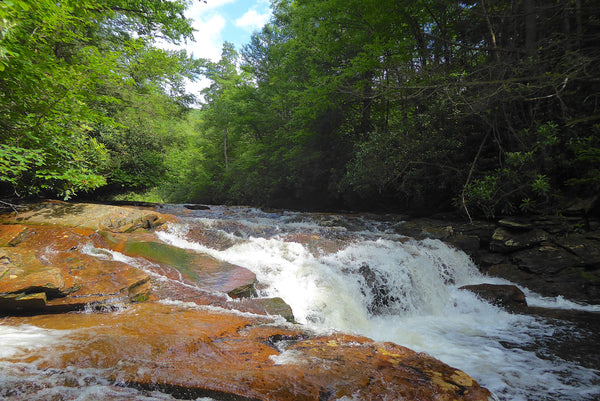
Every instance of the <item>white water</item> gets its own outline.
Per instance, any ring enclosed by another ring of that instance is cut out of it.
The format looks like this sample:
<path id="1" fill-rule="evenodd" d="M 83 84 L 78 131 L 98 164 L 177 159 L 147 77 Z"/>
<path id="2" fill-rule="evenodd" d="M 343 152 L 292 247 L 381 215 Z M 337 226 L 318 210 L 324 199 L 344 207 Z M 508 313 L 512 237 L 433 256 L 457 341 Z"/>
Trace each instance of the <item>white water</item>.
<path id="1" fill-rule="evenodd" d="M 218 209 L 187 220 L 184 224 L 171 225 L 171 231 L 158 234 L 160 239 L 175 246 L 206 252 L 217 258 L 246 267 L 255 272 L 260 283 L 266 286 L 260 295 L 282 297 L 292 308 L 297 321 L 319 331 L 329 332 L 335 330 L 360 334 L 377 340 L 394 342 L 431 355 L 470 374 L 502 400 L 520 401 L 541 400 L 596 400 L 600 395 L 600 376 L 598 372 L 561 359 L 544 359 L 536 355 L 536 347 L 527 347 L 566 328 L 557 327 L 543 320 L 524 315 L 512 314 L 482 301 L 471 293 L 457 288 L 467 284 L 507 282 L 482 276 L 466 255 L 436 240 L 417 241 L 394 234 L 391 226 L 362 219 L 349 220 L 339 217 L 268 214 L 249 209 L 228 209 L 229 214 Z M 232 246 L 223 250 L 213 249 L 186 239 L 186 232 L 199 226 L 218 233 L 220 237 L 229 237 Z M 582 306 L 560 299 L 543 298 L 525 289 L 531 305 L 599 311 L 599 306 Z M 317 243 L 321 239 L 338 244 L 335 250 L 294 242 L 290 235 L 299 232 L 311 234 Z"/>
<path id="2" fill-rule="evenodd" d="M 177 399 L 169 395 L 156 391 L 145 391 L 119 385 L 102 378 L 102 373 L 93 369 L 39 369 L 33 364 L 0 361 L 0 400 L 13 401 L 46 401 L 50 400 L 95 401 L 101 400 L 128 401 L 172 401 Z M 37 348 L 48 347 L 59 342 L 65 341 L 68 337 L 69 331 L 65 330 L 49 330 L 27 325 L 17 326 L 10 326 L 0 325 L 0 358 L 5 358 L 21 354 L 25 354 Z M 198 398 L 197 401 L 215 401 L 209 398 Z"/>
<path id="3" fill-rule="evenodd" d="M 561 359 L 544 357 L 538 346 L 545 339 L 571 329 L 534 317 L 509 313 L 482 301 L 470 292 L 457 289 L 462 285 L 482 283 L 506 283 L 506 281 L 483 276 L 464 253 L 455 250 L 436 240 L 417 241 L 394 234 L 394 223 L 372 221 L 364 218 L 287 213 L 271 214 L 252 209 L 216 207 L 209 211 L 187 212 L 184 223 L 171 225 L 169 232 L 158 233 L 160 239 L 176 246 L 205 252 L 219 259 L 246 267 L 255 272 L 260 283 L 261 296 L 280 296 L 291 306 L 297 321 L 321 332 L 341 331 L 361 334 L 377 340 L 395 342 L 417 351 L 426 352 L 476 378 L 480 384 L 493 391 L 499 400 L 514 401 L 583 401 L 600 399 L 600 373 Z M 26 400 L 175 400 L 170 395 L 128 388 L 103 380 L 101 372 L 67 370 L 41 370 L 32 365 L 1 362 L 0 369 L 0 399 L 17 401 Z M 67 332 L 46 330 L 30 326 L 13 327 L 0 325 L 0 358 L 64 340 Z M 525 289 L 529 305 L 558 308 L 599 311 L 598 305 L 579 305 L 560 298 L 544 298 Z M 118 253 L 87 247 L 84 252 L 97 257 L 119 260 L 144 268 L 158 280 L 173 280 L 156 276 L 150 262 L 126 257 Z M 202 229 L 227 245 L 213 249 L 187 239 L 187 232 Z M 181 208 L 167 211 L 179 214 Z M 279 358 L 294 358 L 284 353 Z"/>

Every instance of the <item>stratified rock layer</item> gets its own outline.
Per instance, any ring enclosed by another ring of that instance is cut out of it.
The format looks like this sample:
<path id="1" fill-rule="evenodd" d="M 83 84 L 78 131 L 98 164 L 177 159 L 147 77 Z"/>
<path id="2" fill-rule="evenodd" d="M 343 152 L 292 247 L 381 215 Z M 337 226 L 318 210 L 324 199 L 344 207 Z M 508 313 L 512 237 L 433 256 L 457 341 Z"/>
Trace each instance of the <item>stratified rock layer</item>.
<path id="1" fill-rule="evenodd" d="M 27 212 L 0 217 L 0 292 L 0 323 L 17 326 L 30 325 L 58 331 L 59 341 L 5 357 L 6 361 L 34 363 L 41 369 L 97 369 L 98 374 L 116 383 L 167 392 L 182 398 L 210 397 L 226 400 L 335 400 L 345 396 L 362 400 L 487 400 L 491 394 L 467 375 L 425 354 L 420 354 L 394 344 L 375 342 L 363 337 L 338 334 L 319 336 L 298 325 L 288 324 L 294 320 L 291 309 L 280 298 L 264 299 L 252 298 L 256 279 L 253 273 L 242 267 L 220 262 L 206 255 L 173 247 L 160 242 L 150 230 L 173 218 L 150 211 L 110 206 L 52 202 L 35 206 Z M 113 260 L 114 252 L 120 252 L 119 261 Z M 320 238 L 310 238 L 316 244 Z"/>
<path id="2" fill-rule="evenodd" d="M 315 336 L 294 325 L 286 327 L 269 318 L 220 310 L 148 302 L 133 305 L 121 313 L 51 315 L 6 319 L 5 324 L 29 324 L 49 329 L 65 330 L 65 343 L 54 344 L 51 353 L 44 349 L 30 351 L 23 357 L 43 368 L 63 369 L 68 367 L 101 369 L 108 378 L 118 382 L 150 389 L 158 389 L 186 398 L 209 396 L 219 399 L 268 400 L 334 400 L 346 396 L 364 400 L 488 400 L 489 393 L 463 372 L 452 368 L 431 357 L 391 343 L 375 342 L 366 338 L 341 334 Z M 11 361 L 21 361 L 18 356 Z"/>
<path id="3" fill-rule="evenodd" d="M 412 219 L 396 227 L 399 233 L 417 238 L 437 238 L 465 251 L 479 266 L 481 271 L 490 275 L 504 278 L 545 296 L 562 296 L 571 300 L 593 304 L 600 304 L 600 219 L 593 216 L 534 216 L 529 218 L 506 218 L 493 222 L 476 221 L 469 223 L 444 219 Z"/>

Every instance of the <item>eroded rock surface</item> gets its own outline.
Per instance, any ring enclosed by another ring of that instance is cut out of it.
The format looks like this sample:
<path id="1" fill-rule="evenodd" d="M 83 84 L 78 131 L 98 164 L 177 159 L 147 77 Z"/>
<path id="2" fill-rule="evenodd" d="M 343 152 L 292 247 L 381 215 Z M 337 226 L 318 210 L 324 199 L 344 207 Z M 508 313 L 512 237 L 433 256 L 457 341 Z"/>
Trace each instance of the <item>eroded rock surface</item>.
<path id="1" fill-rule="evenodd" d="M 50 225 L 86 228 L 94 230 L 101 229 L 116 232 L 130 232 L 140 229 L 150 229 L 159 226 L 173 217 L 141 208 L 81 203 L 70 203 L 55 201 L 49 201 L 33 205 L 27 210 L 2 216 L 0 221 L 36 225 Z"/>
<path id="2" fill-rule="evenodd" d="M 213 397 L 217 399 L 256 400 L 332 400 L 347 396 L 355 399 L 466 400 L 487 400 L 490 394 L 467 375 L 431 357 L 394 344 L 375 342 L 363 337 L 338 334 L 319 336 L 298 325 L 290 324 L 294 319 L 290 307 L 280 298 L 254 299 L 256 277 L 248 269 L 218 261 L 206 255 L 173 247 L 158 241 L 152 230 L 171 218 L 146 209 L 138 210 L 100 205 L 74 205 L 52 202 L 36 206 L 27 212 L 1 216 L 0 245 L 0 317 L 2 325 L 27 325 L 52 330 L 57 341 L 5 357 L 4 361 L 33 363 L 41 370 L 92 369 L 110 382 L 166 392 L 182 398 Z"/>
<path id="3" fill-rule="evenodd" d="M 53 345 L 52 355 L 45 349 L 29 351 L 25 357 L 43 368 L 64 369 L 68 367 L 101 369 L 108 378 L 118 382 L 150 389 L 159 389 L 187 398 L 210 396 L 220 399 L 291 400 L 334 400 L 346 396 L 356 399 L 459 400 L 488 400 L 489 393 L 463 372 L 452 368 L 425 354 L 415 352 L 395 344 L 375 342 L 363 337 L 340 334 L 316 336 L 295 325 L 286 327 L 268 318 L 216 310 L 148 302 L 133 305 L 121 313 L 49 315 L 24 318 L 8 318 L 6 324 L 29 324 L 48 329 L 65 330 L 66 341 Z M 16 363 L 22 359 L 18 356 L 10 359 Z"/>
<path id="4" fill-rule="evenodd" d="M 418 238 L 436 238 L 465 251 L 474 261 L 483 273 L 504 278 L 545 296 L 556 296 L 561 295 L 571 300 L 593 304 L 600 304 L 600 220 L 593 216 L 536 216 L 527 218 L 504 218 L 494 222 L 475 221 L 471 224 L 467 222 L 444 219 L 414 219 L 398 226 L 397 231 L 402 234 L 414 236 Z"/>

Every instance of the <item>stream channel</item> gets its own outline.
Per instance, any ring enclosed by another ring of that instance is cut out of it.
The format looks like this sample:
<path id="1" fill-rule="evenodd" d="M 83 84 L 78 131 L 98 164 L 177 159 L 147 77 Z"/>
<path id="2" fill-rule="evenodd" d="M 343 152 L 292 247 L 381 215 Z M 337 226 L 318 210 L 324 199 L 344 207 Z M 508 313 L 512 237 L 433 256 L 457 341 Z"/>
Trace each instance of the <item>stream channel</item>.
<path id="1" fill-rule="evenodd" d="M 178 205 L 166 205 L 160 211 L 180 216 L 181 221 L 156 234 L 161 241 L 178 247 L 206 253 L 218 259 L 248 268 L 257 275 L 259 296 L 283 298 L 292 308 L 296 321 L 318 332 L 342 331 L 363 335 L 377 340 L 394 342 L 420 352 L 425 352 L 469 374 L 503 401 L 579 401 L 600 399 L 600 340 L 600 305 L 579 305 L 560 298 L 546 298 L 525 289 L 530 313 L 511 313 L 483 301 L 459 286 L 483 283 L 508 284 L 506 280 L 483 276 L 465 253 L 434 239 L 416 240 L 397 234 L 395 230 L 403 221 L 356 215 L 313 214 L 281 211 L 265 212 L 254 208 L 213 206 L 206 210 L 190 210 Z M 90 400 L 96 395 L 119 391 L 125 400 L 168 400 L 170 396 L 160 393 L 135 394 L 134 389 L 117 389 L 95 377 L 93 372 L 78 372 L 75 380 L 93 382 L 85 387 L 92 398 L 64 398 Z M 0 339 L 6 352 L 25 343 L 51 341 L 52 333 L 33 330 L 29 333 L 0 326 Z M 42 378 L 21 365 L 18 372 L 9 373 L 16 367 L 4 366 L 0 387 L 26 375 L 33 381 L 54 380 L 47 371 Z M 136 263 L 125 256 L 112 252 L 114 258 Z"/>

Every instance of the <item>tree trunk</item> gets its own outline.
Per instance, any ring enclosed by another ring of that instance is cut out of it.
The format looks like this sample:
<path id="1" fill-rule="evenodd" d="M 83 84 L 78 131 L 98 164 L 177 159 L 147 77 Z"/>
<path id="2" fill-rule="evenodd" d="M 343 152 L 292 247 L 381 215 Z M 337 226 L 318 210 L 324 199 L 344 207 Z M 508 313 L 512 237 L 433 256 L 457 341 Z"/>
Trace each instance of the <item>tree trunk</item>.
<path id="1" fill-rule="evenodd" d="M 524 0 L 525 26 L 525 47 L 528 55 L 531 56 L 535 55 L 536 51 L 537 34 L 536 19 L 536 13 L 535 0 Z"/>
<path id="2" fill-rule="evenodd" d="M 492 46 L 491 57 L 494 59 L 498 60 L 499 56 L 497 50 L 498 45 L 497 44 L 496 36 L 495 31 L 491 22 L 487 6 L 486 7 L 486 2 L 482 0 L 481 5 L 482 3 L 484 13 L 485 15 L 486 21 L 490 35 L 491 42 Z"/>
<path id="3" fill-rule="evenodd" d="M 227 125 L 225 129 L 224 142 L 224 156 L 225 170 L 229 169 L 228 168 L 228 135 L 229 129 Z"/>

